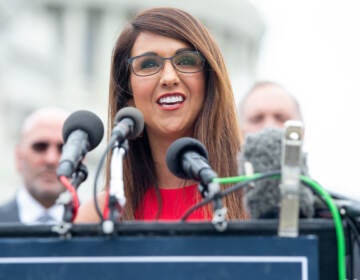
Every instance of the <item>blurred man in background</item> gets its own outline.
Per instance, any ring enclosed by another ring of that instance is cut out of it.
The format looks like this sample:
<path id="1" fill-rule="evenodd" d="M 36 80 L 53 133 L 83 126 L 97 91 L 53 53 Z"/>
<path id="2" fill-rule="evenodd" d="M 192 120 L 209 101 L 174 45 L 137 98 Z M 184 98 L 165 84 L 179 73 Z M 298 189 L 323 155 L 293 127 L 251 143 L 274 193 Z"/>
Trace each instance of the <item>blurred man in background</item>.
<path id="1" fill-rule="evenodd" d="M 282 127 L 287 120 L 302 120 L 302 115 L 298 101 L 280 85 L 276 83 L 267 81 L 262 81 L 254 84 L 254 85 L 248 92 L 240 102 L 239 107 L 239 115 L 242 126 L 241 128 L 244 136 L 249 133 L 258 131 L 266 127 Z"/>
<path id="2" fill-rule="evenodd" d="M 14 198 L 0 207 L 0 222 L 19 222 L 25 224 L 49 224 L 61 222 L 63 213 L 63 206 L 54 204 L 60 193 L 65 190 L 57 178 L 56 173 L 57 166 L 61 156 L 61 151 L 63 143 L 62 134 L 62 128 L 65 121 L 69 114 L 65 110 L 57 108 L 42 108 L 30 114 L 25 120 L 21 128 L 20 137 L 15 149 L 15 159 L 16 167 L 22 179 L 23 185 L 19 187 Z"/>
<path id="3" fill-rule="evenodd" d="M 268 81 L 262 81 L 254 84 L 239 103 L 239 116 L 242 126 L 241 128 L 244 136 L 250 133 L 254 133 L 266 128 L 273 127 L 282 128 L 287 120 L 298 120 L 303 122 L 303 119 L 299 103 L 287 90 L 277 83 Z M 314 205 L 316 218 L 330 218 L 332 217 L 327 206 L 316 195 Z M 353 250 L 353 260 L 359 260 L 360 252 L 360 247 L 358 243 L 354 243 Z M 360 279 L 360 266 L 358 261 L 355 261 L 353 270 L 355 278 L 353 279 Z M 344 200 L 350 202 L 352 200 L 339 194 L 331 193 L 331 196 L 336 200 Z M 353 204 L 356 205 L 357 201 L 353 201 Z M 265 147 L 264 149 L 269 149 Z"/>

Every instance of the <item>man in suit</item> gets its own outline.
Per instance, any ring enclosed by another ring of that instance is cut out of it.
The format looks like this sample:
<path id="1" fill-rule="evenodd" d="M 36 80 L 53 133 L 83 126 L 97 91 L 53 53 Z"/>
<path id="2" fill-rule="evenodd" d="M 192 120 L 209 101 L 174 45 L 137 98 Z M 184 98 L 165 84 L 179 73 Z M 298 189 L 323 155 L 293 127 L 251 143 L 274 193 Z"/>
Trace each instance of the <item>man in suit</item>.
<path id="1" fill-rule="evenodd" d="M 62 128 L 65 121 L 69 114 L 67 111 L 57 108 L 41 108 L 28 116 L 25 120 L 20 131 L 20 137 L 15 149 L 15 159 L 16 167 L 23 181 L 23 185 L 19 187 L 14 198 L 0 207 L 0 222 L 4 222 L 8 223 L 19 222 L 23 224 L 49 224 L 61 222 L 63 213 L 63 206 L 55 204 L 57 198 L 64 188 L 57 178 L 56 173 L 57 166 L 61 156 L 61 149 L 63 144 L 62 133 Z"/>

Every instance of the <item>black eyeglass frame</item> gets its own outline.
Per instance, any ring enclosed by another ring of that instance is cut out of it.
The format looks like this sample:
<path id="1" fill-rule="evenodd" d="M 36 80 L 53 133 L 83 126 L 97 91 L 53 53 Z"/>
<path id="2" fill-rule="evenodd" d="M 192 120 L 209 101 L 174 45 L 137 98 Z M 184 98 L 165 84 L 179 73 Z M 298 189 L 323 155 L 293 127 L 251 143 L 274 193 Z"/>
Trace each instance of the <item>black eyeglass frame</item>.
<path id="1" fill-rule="evenodd" d="M 151 76 L 156 74 L 160 72 L 163 69 L 165 60 L 170 60 L 171 63 L 174 68 L 178 71 L 182 73 L 187 73 L 191 74 L 192 73 L 196 73 L 200 72 L 204 70 L 206 64 L 206 60 L 202 54 L 198 51 L 194 50 L 187 50 L 177 53 L 170 57 L 162 57 L 156 54 L 144 54 L 132 57 L 127 60 L 127 61 L 130 66 L 132 72 L 137 76 L 143 77 L 147 76 Z M 146 56 L 150 56 L 158 58 L 162 60 L 162 65 L 158 69 L 156 72 L 150 74 L 142 75 L 136 73 L 133 67 L 133 61 L 137 59 Z M 185 53 L 197 54 L 201 61 L 201 67 L 199 70 L 195 71 L 183 71 L 177 68 L 176 64 L 174 62 L 174 58 L 178 57 L 180 55 L 187 54 Z"/>

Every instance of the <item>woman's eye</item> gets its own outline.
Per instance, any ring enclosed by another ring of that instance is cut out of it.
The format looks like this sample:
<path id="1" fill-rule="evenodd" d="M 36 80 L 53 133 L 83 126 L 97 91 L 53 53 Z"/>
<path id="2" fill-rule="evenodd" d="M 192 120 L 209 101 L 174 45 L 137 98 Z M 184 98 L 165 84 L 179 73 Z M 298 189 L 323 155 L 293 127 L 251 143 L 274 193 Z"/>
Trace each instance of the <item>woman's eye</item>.
<path id="1" fill-rule="evenodd" d="M 196 65 L 197 63 L 195 58 L 191 56 L 184 56 L 180 58 L 179 58 L 176 64 L 179 65 Z"/>
<path id="2" fill-rule="evenodd" d="M 156 68 L 160 66 L 158 62 L 154 59 L 144 59 L 141 63 L 141 67 L 140 67 L 141 69 Z"/>

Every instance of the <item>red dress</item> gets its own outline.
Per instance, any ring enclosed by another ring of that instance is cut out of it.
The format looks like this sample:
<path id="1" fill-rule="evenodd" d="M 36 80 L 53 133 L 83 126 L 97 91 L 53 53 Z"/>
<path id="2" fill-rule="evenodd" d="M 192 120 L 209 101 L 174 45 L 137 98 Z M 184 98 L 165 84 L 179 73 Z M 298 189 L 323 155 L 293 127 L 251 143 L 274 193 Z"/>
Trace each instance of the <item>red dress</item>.
<path id="1" fill-rule="evenodd" d="M 175 221 L 180 219 L 186 212 L 190 208 L 200 201 L 201 197 L 197 188 L 197 185 L 190 185 L 182 188 L 170 189 L 160 189 L 160 193 L 162 201 L 162 205 L 161 210 L 158 221 Z M 158 210 L 158 203 L 155 188 L 151 186 L 145 194 L 142 206 L 135 214 L 135 219 L 148 221 L 155 220 Z M 201 221 L 210 220 L 210 218 L 206 218 L 205 215 L 204 206 L 194 211 L 187 219 L 187 221 Z"/>

